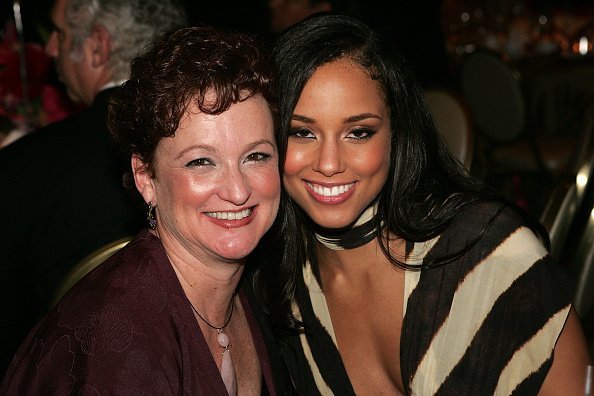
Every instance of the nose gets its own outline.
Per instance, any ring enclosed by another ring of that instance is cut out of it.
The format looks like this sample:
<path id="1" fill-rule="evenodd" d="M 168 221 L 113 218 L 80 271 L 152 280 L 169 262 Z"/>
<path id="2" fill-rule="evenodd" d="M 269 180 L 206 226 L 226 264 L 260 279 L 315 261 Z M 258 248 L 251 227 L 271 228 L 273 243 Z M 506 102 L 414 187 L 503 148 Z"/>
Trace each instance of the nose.
<path id="1" fill-rule="evenodd" d="M 323 140 L 321 143 L 318 153 L 318 157 L 315 163 L 315 170 L 329 177 L 343 171 L 343 162 L 339 145 L 340 144 L 332 140 Z"/>
<path id="2" fill-rule="evenodd" d="M 238 206 L 245 204 L 251 195 L 251 186 L 248 178 L 241 169 L 235 168 L 226 172 L 219 188 L 219 197 Z"/>
<path id="3" fill-rule="evenodd" d="M 45 46 L 45 53 L 49 56 L 53 58 L 56 58 L 58 54 L 57 35 L 56 31 L 52 31 Z"/>

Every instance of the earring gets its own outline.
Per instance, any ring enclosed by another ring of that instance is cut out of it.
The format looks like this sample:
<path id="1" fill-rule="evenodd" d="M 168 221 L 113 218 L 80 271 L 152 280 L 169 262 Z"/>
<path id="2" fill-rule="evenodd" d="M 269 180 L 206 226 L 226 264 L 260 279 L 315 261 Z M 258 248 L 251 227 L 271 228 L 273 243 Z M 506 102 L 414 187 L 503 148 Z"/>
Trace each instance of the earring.
<path id="1" fill-rule="evenodd" d="M 149 201 L 146 215 L 148 224 L 151 229 L 154 230 L 156 229 L 157 221 L 156 217 L 155 216 L 155 206 L 153 206 L 152 201 Z"/>

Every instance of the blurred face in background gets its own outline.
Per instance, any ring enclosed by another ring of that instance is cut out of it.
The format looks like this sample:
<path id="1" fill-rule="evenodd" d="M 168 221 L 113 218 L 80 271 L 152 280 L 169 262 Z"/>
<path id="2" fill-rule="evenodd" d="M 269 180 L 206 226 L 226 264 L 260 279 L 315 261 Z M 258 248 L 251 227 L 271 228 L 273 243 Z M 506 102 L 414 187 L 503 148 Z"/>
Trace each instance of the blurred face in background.
<path id="1" fill-rule="evenodd" d="M 90 56 L 86 56 L 85 51 L 90 50 L 87 39 L 83 48 L 74 48 L 72 32 L 66 21 L 65 13 L 69 0 L 56 0 L 51 12 L 51 17 L 53 25 L 53 29 L 46 44 L 45 51 L 48 55 L 54 59 L 59 79 L 65 84 L 69 97 L 76 102 L 84 102 L 88 104 L 92 100 L 94 95 L 89 99 L 88 89 L 89 60 Z"/>

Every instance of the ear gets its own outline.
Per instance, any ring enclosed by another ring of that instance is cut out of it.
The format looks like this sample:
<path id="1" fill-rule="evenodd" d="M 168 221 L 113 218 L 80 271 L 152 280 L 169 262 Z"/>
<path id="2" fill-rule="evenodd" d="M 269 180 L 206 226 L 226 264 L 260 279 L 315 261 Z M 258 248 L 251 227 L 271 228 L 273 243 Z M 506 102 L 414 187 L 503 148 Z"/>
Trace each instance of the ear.
<path id="1" fill-rule="evenodd" d="M 89 38 L 89 42 L 91 53 L 91 59 L 93 67 L 99 67 L 106 64 L 110 58 L 112 47 L 112 42 L 108 31 L 104 27 L 100 26 L 95 26 L 92 30 Z"/>
<path id="2" fill-rule="evenodd" d="M 141 157 L 136 154 L 133 154 L 131 160 L 131 165 L 136 188 L 143 197 L 146 203 L 152 202 L 155 207 L 157 204 L 156 189 L 152 175 L 148 168 L 148 165 L 143 161 Z"/>

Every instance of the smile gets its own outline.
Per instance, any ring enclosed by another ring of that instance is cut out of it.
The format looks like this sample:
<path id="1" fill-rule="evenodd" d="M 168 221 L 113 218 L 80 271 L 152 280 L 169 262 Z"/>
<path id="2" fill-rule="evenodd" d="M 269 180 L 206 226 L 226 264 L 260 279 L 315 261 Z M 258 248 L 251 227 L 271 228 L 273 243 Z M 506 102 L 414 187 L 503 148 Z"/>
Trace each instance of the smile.
<path id="1" fill-rule="evenodd" d="M 311 182 L 306 182 L 309 187 L 317 194 L 326 197 L 336 197 L 345 193 L 352 189 L 355 183 L 351 183 L 338 186 L 326 187 L 310 183 Z"/>
<path id="2" fill-rule="evenodd" d="M 206 212 L 205 214 L 210 217 L 221 220 L 240 220 L 249 216 L 252 212 L 252 208 L 250 208 L 237 212 L 227 212 L 229 211 L 221 212 Z"/>

